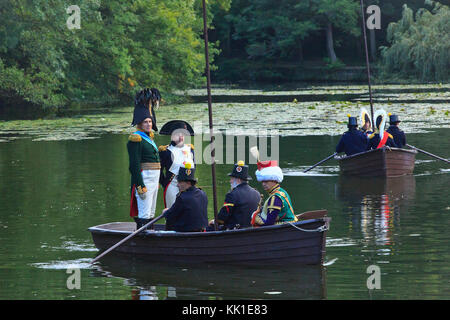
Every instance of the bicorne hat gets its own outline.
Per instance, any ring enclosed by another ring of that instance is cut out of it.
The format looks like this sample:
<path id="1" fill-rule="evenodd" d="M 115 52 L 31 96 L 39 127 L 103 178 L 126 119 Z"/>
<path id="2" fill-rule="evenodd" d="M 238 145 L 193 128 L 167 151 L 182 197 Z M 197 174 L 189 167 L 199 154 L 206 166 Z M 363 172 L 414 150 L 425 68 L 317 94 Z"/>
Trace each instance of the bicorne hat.
<path id="1" fill-rule="evenodd" d="M 160 131 L 161 136 L 162 135 L 170 135 L 176 130 L 183 129 L 181 130 L 186 130 L 186 135 L 190 135 L 192 136 L 194 135 L 194 131 L 191 126 L 190 124 L 185 121 L 181 120 L 173 120 L 164 124 Z"/>
<path id="2" fill-rule="evenodd" d="M 351 117 L 353 116 L 348 115 L 348 122 L 347 126 L 349 127 L 354 126 L 358 126 L 357 119 L 356 117 Z"/>
<path id="3" fill-rule="evenodd" d="M 392 124 L 393 124 L 401 122 L 398 117 L 398 115 L 393 114 L 391 115 L 390 113 L 389 117 L 390 116 L 389 120 L 391 125 Z"/>
<path id="4" fill-rule="evenodd" d="M 234 165 L 233 171 L 227 175 L 229 176 L 241 179 L 241 180 L 248 181 L 253 179 L 248 175 L 249 167 L 246 165 L 245 165 L 244 161 L 238 161 L 238 163 Z"/>
<path id="5" fill-rule="evenodd" d="M 197 179 L 195 177 L 195 168 L 192 168 L 192 164 L 188 162 L 189 163 L 185 163 L 184 167 L 180 167 L 179 170 L 177 177 L 177 180 L 180 181 L 190 181 L 196 183 L 197 181 Z"/>

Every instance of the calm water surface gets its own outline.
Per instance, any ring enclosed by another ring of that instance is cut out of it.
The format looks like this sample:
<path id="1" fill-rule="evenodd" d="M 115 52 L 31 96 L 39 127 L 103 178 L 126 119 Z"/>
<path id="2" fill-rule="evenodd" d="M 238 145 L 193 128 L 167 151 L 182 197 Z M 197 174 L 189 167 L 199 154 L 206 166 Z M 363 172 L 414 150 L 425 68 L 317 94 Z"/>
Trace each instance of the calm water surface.
<path id="1" fill-rule="evenodd" d="M 283 185 L 290 193 L 296 212 L 326 208 L 332 218 L 327 240 L 326 264 L 322 267 L 286 266 L 282 268 L 263 266 L 254 269 L 218 266 L 163 265 L 116 255 L 111 255 L 92 267 L 88 263 L 97 253 L 87 227 L 114 221 L 129 221 L 129 185 L 128 158 L 126 148 L 127 134 L 105 134 L 98 139 L 74 141 L 33 141 L 28 137 L 0 144 L 0 299 L 229 299 L 233 298 L 300 299 L 450 299 L 449 238 L 448 234 L 450 207 L 449 195 L 450 167 L 443 162 L 418 154 L 414 176 L 392 179 L 345 179 L 339 175 L 338 164 L 334 159 L 304 175 L 302 170 L 331 154 L 338 140 L 339 136 L 293 136 L 280 138 L 280 164 L 285 174 Z M 444 128 L 428 132 L 407 135 L 409 143 L 445 157 L 450 153 L 450 129 Z M 229 187 L 228 175 L 233 165 L 217 165 L 219 207 Z M 212 191 L 209 165 L 198 165 L 199 184 L 207 193 L 212 217 Z M 369 290 L 366 283 L 369 276 L 366 269 L 373 264 L 380 268 L 381 289 Z M 67 289 L 68 268 L 81 268 L 81 289 Z M 157 211 L 163 209 L 162 192 L 160 188 Z M 157 136 L 158 144 L 168 143 L 167 137 Z M 259 184 L 254 181 L 250 184 L 263 192 Z M 250 165 L 253 176 L 257 166 Z"/>

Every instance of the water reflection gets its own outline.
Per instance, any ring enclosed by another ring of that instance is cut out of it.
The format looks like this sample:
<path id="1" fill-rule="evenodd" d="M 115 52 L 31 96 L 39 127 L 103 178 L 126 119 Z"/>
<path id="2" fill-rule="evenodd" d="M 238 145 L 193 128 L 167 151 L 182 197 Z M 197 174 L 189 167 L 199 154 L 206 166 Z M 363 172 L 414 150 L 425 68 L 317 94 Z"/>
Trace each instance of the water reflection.
<path id="1" fill-rule="evenodd" d="M 132 257 L 118 253 L 114 253 L 104 257 L 90 274 L 95 277 L 115 277 L 124 278 L 124 284 L 130 286 L 130 299 L 266 299 L 326 299 L 325 270 L 322 266 L 291 266 L 271 268 L 267 266 L 262 266 L 255 268 L 245 268 L 233 266 L 209 265 L 200 265 L 160 264 L 142 257 Z"/>
<path id="2" fill-rule="evenodd" d="M 392 245 L 394 241 L 393 236 L 400 224 L 400 218 L 402 212 L 406 213 L 408 208 L 415 198 L 415 177 L 412 175 L 393 178 L 372 178 L 372 179 L 353 177 L 340 177 L 336 187 L 336 192 L 337 198 L 347 204 L 351 216 L 349 229 L 360 232 L 366 244 L 372 243 L 385 246 Z"/>

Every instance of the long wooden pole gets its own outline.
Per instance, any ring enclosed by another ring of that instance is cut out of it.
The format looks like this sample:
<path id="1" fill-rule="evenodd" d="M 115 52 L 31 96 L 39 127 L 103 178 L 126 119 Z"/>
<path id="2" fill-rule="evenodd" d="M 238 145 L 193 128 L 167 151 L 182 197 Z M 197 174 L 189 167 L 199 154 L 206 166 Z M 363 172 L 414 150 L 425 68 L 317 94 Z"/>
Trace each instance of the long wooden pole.
<path id="1" fill-rule="evenodd" d="M 369 95 L 371 112 L 371 116 L 372 126 L 375 126 L 374 119 L 373 103 L 372 98 L 371 82 L 370 71 L 370 67 L 368 49 L 367 41 L 366 28 L 366 23 L 364 11 L 364 7 L 363 0 L 360 0 L 362 16 L 362 23 L 364 39 L 365 48 L 366 64 L 368 80 Z"/>
<path id="2" fill-rule="evenodd" d="M 91 265 L 97 261 L 104 256 L 124 243 L 135 236 L 139 233 L 144 230 L 151 225 L 155 223 L 164 217 L 164 215 L 160 215 L 143 226 L 114 245 L 108 249 L 91 261 Z"/>
<path id="3" fill-rule="evenodd" d="M 450 163 L 450 161 L 446 159 L 433 154 L 423 150 L 411 145 L 407 144 L 405 145 L 412 149 L 413 149 L 430 156 L 445 162 L 448 163 Z"/>
<path id="4" fill-rule="evenodd" d="M 205 50 L 205 58 L 206 68 L 205 68 L 207 80 L 208 109 L 209 119 L 210 138 L 211 152 L 211 167 L 212 173 L 213 195 L 214 221 L 215 230 L 218 230 L 217 217 L 217 194 L 216 183 L 215 160 L 215 154 L 213 126 L 212 108 L 211 87 L 210 70 L 209 61 L 208 38 L 207 24 L 206 5 L 206 1 L 204 0 L 202 1 L 203 7 L 203 19 Z"/>
<path id="5" fill-rule="evenodd" d="M 337 155 L 337 152 L 334 153 L 326 158 L 320 161 L 314 165 L 303 171 L 303 173 L 305 173 L 312 169 L 320 164 L 325 162 Z"/>

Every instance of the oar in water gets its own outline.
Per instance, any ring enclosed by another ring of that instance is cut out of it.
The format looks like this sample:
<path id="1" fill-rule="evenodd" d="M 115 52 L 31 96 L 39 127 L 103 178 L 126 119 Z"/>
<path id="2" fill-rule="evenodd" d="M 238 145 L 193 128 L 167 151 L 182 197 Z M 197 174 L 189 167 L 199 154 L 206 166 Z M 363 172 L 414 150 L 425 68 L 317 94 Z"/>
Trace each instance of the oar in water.
<path id="1" fill-rule="evenodd" d="M 327 161 L 337 155 L 337 152 L 334 153 L 326 158 L 322 160 L 314 165 L 303 171 L 303 173 L 305 173 L 310 170 L 324 162 Z"/>
<path id="2" fill-rule="evenodd" d="M 144 230 L 151 225 L 155 223 L 164 217 L 164 215 L 161 215 L 156 218 L 152 220 L 134 232 L 123 239 L 113 246 L 108 249 L 91 261 L 91 264 L 95 263 L 98 260 L 107 254 L 121 245 L 139 233 Z"/>
<path id="3" fill-rule="evenodd" d="M 448 160 L 433 154 L 426 151 L 420 149 L 414 146 L 407 144 L 405 145 L 412 149 L 413 149 L 430 156 L 445 162 L 448 163 L 450 163 L 450 161 Z"/>

